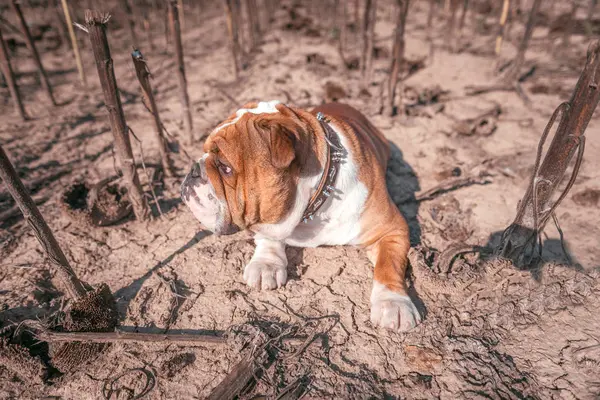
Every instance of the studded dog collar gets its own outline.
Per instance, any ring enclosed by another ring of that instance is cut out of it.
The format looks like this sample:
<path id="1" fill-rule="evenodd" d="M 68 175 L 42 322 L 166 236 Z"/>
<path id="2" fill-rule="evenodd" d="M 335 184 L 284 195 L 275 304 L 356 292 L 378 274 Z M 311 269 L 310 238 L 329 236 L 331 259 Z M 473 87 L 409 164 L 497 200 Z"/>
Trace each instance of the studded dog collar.
<path id="1" fill-rule="evenodd" d="M 307 223 L 314 218 L 315 213 L 320 209 L 331 195 L 335 188 L 335 183 L 341 162 L 346 153 L 340 142 L 338 135 L 331 127 L 324 114 L 319 111 L 316 116 L 324 132 L 324 136 L 327 146 L 327 156 L 325 165 L 322 176 L 315 192 L 311 198 L 308 205 L 305 210 L 302 219 L 303 223 Z"/>

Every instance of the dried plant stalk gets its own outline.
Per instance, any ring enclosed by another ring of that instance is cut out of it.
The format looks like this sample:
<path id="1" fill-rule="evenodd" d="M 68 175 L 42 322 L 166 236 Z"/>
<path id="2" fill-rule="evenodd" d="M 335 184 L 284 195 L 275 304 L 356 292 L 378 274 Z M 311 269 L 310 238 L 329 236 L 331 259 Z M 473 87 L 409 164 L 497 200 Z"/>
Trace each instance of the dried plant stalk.
<path id="1" fill-rule="evenodd" d="M 341 16 L 337 16 L 337 25 L 339 29 L 338 48 L 338 53 L 340 57 L 343 64 L 344 68 L 348 68 L 348 63 L 344 54 L 344 50 L 347 40 L 347 20 L 348 14 L 347 3 L 343 2 L 341 9 Z"/>
<path id="2" fill-rule="evenodd" d="M 450 14 L 449 19 L 447 25 L 447 39 L 451 51 L 454 52 L 457 46 L 457 41 L 454 34 L 455 33 L 456 17 L 460 4 L 460 0 L 451 0 L 449 4 L 450 10 L 449 9 Z"/>
<path id="3" fill-rule="evenodd" d="M 366 0 L 364 10 L 362 30 L 362 43 L 361 66 L 361 72 L 364 86 L 367 86 L 371 78 L 372 61 L 374 41 L 374 30 L 376 19 L 377 0 Z"/>
<path id="4" fill-rule="evenodd" d="M 57 29 L 61 38 L 61 43 L 64 39 L 65 44 L 66 43 L 70 42 L 70 38 L 65 25 L 65 20 L 64 22 L 60 11 L 58 8 L 57 0 L 49 0 L 49 7 L 51 7 L 55 16 Z"/>
<path id="5" fill-rule="evenodd" d="M 427 19 L 427 25 L 428 37 L 431 38 L 431 31 L 436 5 L 436 0 L 429 0 L 429 7 Z"/>
<path id="6" fill-rule="evenodd" d="M 235 8 L 233 2 L 236 0 L 224 0 L 224 5 L 226 16 L 228 31 L 230 39 L 230 46 L 232 54 L 233 63 L 234 67 L 234 74 L 236 81 L 239 75 L 239 65 L 238 63 L 240 50 L 239 35 L 237 20 L 234 16 L 234 12 Z"/>
<path id="7" fill-rule="evenodd" d="M 573 3 L 569 16 L 569 20 L 567 24 L 564 28 L 563 36 L 562 41 L 562 47 L 568 47 L 570 42 L 570 37 L 575 25 L 576 21 L 576 14 L 579 7 L 578 3 Z"/>
<path id="8" fill-rule="evenodd" d="M 523 38 L 521 42 L 516 56 L 510 69 L 505 76 L 505 79 L 509 82 L 517 80 L 520 75 L 520 72 L 525 58 L 525 54 L 530 40 L 532 36 L 535 25 L 536 19 L 541 2 L 541 0 L 534 0 L 530 13 Z"/>
<path id="9" fill-rule="evenodd" d="M 143 13 L 143 22 L 144 30 L 146 34 L 147 41 L 150 49 L 153 50 L 155 49 L 150 18 L 150 14 L 147 8 L 144 8 Z"/>
<path id="10" fill-rule="evenodd" d="M 115 146 L 121 169 L 127 185 L 130 199 L 137 219 L 141 221 L 146 220 L 149 216 L 149 208 L 143 193 L 136 169 L 128 131 L 119 95 L 111 56 L 106 34 L 106 23 L 111 16 L 97 11 L 85 10 L 85 20 L 90 39 L 103 92 L 105 104 L 109 114 L 111 128 L 115 141 Z"/>
<path id="11" fill-rule="evenodd" d="M 169 157 L 166 139 L 163 134 L 163 127 L 152 91 L 149 77 L 151 76 L 145 59 L 139 50 L 134 50 L 132 53 L 132 58 L 137 76 L 142 92 L 144 102 L 153 116 L 156 139 L 157 141 L 161 158 L 161 162 L 165 175 L 170 177 L 174 175 L 172 167 L 172 163 Z"/>
<path id="12" fill-rule="evenodd" d="M 2 35 L 2 31 L 0 29 L 0 67 L 2 68 L 2 72 L 5 78 L 12 98 L 15 104 L 15 109 L 17 113 L 23 120 L 27 120 L 27 115 L 24 108 L 20 94 L 18 90 L 11 63 L 10 62 L 8 51 Z"/>
<path id="13" fill-rule="evenodd" d="M 99 343 L 134 342 L 151 342 L 174 343 L 200 343 L 203 345 L 226 343 L 225 337 L 208 334 L 174 334 L 127 332 L 120 331 L 108 332 L 54 332 L 45 330 L 36 334 L 37 339 L 47 342 L 76 342 Z"/>
<path id="14" fill-rule="evenodd" d="M 125 15 L 127 22 L 128 29 L 132 44 L 133 48 L 138 46 L 138 41 L 135 28 L 134 5 L 131 0 L 124 0 L 123 3 L 125 10 Z"/>
<path id="15" fill-rule="evenodd" d="M 459 23 L 459 32 L 462 32 L 464 27 L 467 13 L 468 12 L 469 0 L 463 0 L 463 6 L 461 15 Z"/>
<path id="16" fill-rule="evenodd" d="M 80 53 L 78 43 L 75 34 L 72 22 L 68 5 L 66 0 L 61 0 L 63 10 L 65 18 L 74 55 L 79 76 L 80 81 L 84 86 L 87 84 Z"/>
<path id="17" fill-rule="evenodd" d="M 506 24 L 510 7 L 510 0 L 504 0 L 501 14 L 499 22 L 499 30 L 498 34 L 496 38 L 495 50 L 495 54 L 499 56 L 501 48 L 506 29 Z"/>
<path id="18" fill-rule="evenodd" d="M 583 154 L 585 141 L 585 130 L 597 106 L 600 96 L 600 41 L 595 41 L 588 50 L 586 64 L 569 102 L 561 104 L 554 113 L 543 134 L 538 147 L 538 152 L 530 184 L 519 206 L 515 220 L 503 233 L 501 242 L 495 252 L 512 260 L 519 264 L 527 263 L 526 259 L 531 256 L 536 247 L 536 241 L 548 220 L 567 193 L 576 178 Z M 555 202 L 551 202 L 552 197 L 563 177 L 576 150 L 578 154 L 571 177 L 565 189 Z M 540 166 L 543 147 L 548 134 L 560 114 L 559 126 Z"/>
<path id="19" fill-rule="evenodd" d="M 11 0 L 11 6 L 16 15 L 21 27 L 21 30 L 24 36 L 27 47 L 32 54 L 40 76 L 41 83 L 49 99 L 54 106 L 56 104 L 48 78 L 35 45 L 19 4 L 17 0 Z"/>
<path id="20" fill-rule="evenodd" d="M 0 145 L 0 177 L 6 186 L 9 192 L 21 210 L 25 219 L 32 229 L 36 237 L 44 249 L 51 262 L 55 266 L 64 289 L 72 299 L 78 299 L 82 297 L 87 293 L 81 281 L 79 281 L 51 231 L 28 192 L 19 178 L 2 147 Z"/>
<path id="21" fill-rule="evenodd" d="M 185 16 L 183 0 L 177 0 L 177 7 L 178 15 L 179 19 L 180 29 L 183 32 L 185 29 Z"/>
<path id="22" fill-rule="evenodd" d="M 398 0 L 398 6 L 397 22 L 395 30 L 394 43 L 392 53 L 392 58 L 390 71 L 390 75 L 388 81 L 389 107 L 388 114 L 392 117 L 395 113 L 395 105 L 396 89 L 400 72 L 404 59 L 404 51 L 405 47 L 404 36 L 407 15 L 409 7 L 409 0 Z M 404 112 L 402 99 L 399 99 L 397 112 L 402 115 Z"/>
<path id="23" fill-rule="evenodd" d="M 584 23 L 586 31 L 588 36 L 593 36 L 594 32 L 592 25 L 592 21 L 594 12 L 598 2 L 598 0 L 589 0 L 589 1 L 586 14 L 587 14 L 585 23 Z"/>
<path id="24" fill-rule="evenodd" d="M 207 400 L 231 400 L 236 399 L 245 387 L 254 379 L 254 375 L 261 369 L 255 365 L 253 359 L 244 358 L 236 365 L 235 365 L 231 371 L 219 385 L 213 389 Z"/>
<path id="25" fill-rule="evenodd" d="M 246 0 L 246 7 L 248 15 L 249 32 L 250 34 L 252 48 L 254 48 L 258 45 L 260 34 L 260 28 L 259 19 L 257 13 L 258 12 L 256 0 Z"/>
<path id="26" fill-rule="evenodd" d="M 185 67 L 183 49 L 181 38 L 181 33 L 179 21 L 179 14 L 177 10 L 177 5 L 176 0 L 169 0 L 168 5 L 168 10 L 170 33 L 173 38 L 175 45 L 175 54 L 177 66 L 177 72 L 182 110 L 182 116 L 187 143 L 191 145 L 193 142 L 193 130 L 192 117 L 190 107 L 190 103 L 185 72 Z"/>

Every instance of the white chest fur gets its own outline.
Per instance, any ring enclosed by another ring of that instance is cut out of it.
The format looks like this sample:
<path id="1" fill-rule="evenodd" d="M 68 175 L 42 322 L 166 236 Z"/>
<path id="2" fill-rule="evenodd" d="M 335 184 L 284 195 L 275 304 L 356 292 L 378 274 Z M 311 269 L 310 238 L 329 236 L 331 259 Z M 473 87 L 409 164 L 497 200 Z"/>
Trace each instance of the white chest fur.
<path id="1" fill-rule="evenodd" d="M 313 219 L 304 224 L 301 220 L 302 215 L 314 188 L 318 185 L 321 173 L 316 177 L 300 179 L 297 190 L 297 197 L 295 205 L 286 218 L 277 224 L 264 224 L 254 228 L 258 236 L 282 241 L 289 245 L 303 247 L 315 247 L 323 245 L 336 245 L 355 244 L 360 232 L 360 219 L 368 193 L 366 186 L 358 178 L 358 170 L 351 153 L 346 139 L 332 123 L 333 128 L 339 136 L 340 141 L 348 153 L 341 164 L 333 193 L 315 215 Z"/>

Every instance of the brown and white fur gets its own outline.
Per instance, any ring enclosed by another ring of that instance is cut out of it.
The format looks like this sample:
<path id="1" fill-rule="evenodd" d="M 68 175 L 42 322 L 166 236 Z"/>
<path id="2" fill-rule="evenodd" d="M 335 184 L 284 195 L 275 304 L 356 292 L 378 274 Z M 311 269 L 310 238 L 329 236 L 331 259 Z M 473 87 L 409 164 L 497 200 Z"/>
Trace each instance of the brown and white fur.
<path id="1" fill-rule="evenodd" d="M 206 228 L 220 234 L 229 234 L 245 228 L 255 233 L 256 250 L 243 272 L 244 281 L 253 288 L 267 290 L 282 287 L 287 281 L 287 260 L 284 246 L 314 247 L 324 245 L 357 245 L 366 249 L 368 257 L 375 267 L 371 301 L 371 320 L 374 325 L 401 331 L 409 330 L 420 322 L 420 315 L 407 293 L 405 278 L 409 240 L 408 225 L 387 193 L 385 174 L 390 151 L 388 141 L 361 113 L 347 105 L 336 103 L 322 105 L 309 112 L 274 102 L 249 103 L 214 129 L 204 144 L 205 155 L 194 166 L 182 185 L 182 197 L 193 213 Z M 318 111 L 325 115 L 347 153 L 341 163 L 333 193 L 310 221 L 303 223 L 302 216 L 322 176 L 327 154 L 327 146 L 323 129 L 316 117 Z"/>

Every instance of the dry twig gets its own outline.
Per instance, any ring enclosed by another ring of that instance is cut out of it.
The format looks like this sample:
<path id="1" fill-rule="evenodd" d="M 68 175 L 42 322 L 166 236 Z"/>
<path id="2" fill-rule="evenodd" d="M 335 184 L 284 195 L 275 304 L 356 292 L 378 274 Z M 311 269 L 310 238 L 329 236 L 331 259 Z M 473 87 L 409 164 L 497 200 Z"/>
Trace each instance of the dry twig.
<path id="1" fill-rule="evenodd" d="M 115 145 L 122 172 L 128 187 L 129 196 L 137 219 L 141 221 L 146 220 L 149 215 L 149 208 L 143 193 L 135 165 L 131 144 L 118 90 L 111 56 L 106 34 L 106 24 L 110 16 L 97 11 L 86 10 L 85 15 L 86 24 L 89 35 L 104 96 L 104 101 L 109 114 L 111 128 L 115 141 Z"/>
<path id="2" fill-rule="evenodd" d="M 150 342 L 173 343 L 198 343 L 204 345 L 225 343 L 226 339 L 221 336 L 209 334 L 179 334 L 124 332 L 119 330 L 112 332 L 53 332 L 48 330 L 44 330 L 36 334 L 38 339 L 47 342 L 76 342 L 99 343 L 134 342 Z"/>
<path id="3" fill-rule="evenodd" d="M 404 50 L 405 46 L 404 39 L 404 34 L 406 23 L 406 19 L 409 6 L 409 0 L 398 0 L 399 6 L 397 20 L 397 24 L 395 29 L 395 33 L 390 74 L 388 82 L 389 106 L 388 114 L 391 116 L 396 113 L 395 106 L 395 98 L 398 79 L 402 64 L 404 61 Z M 399 100 L 397 113 L 403 116 L 404 112 L 402 98 Z"/>
<path id="4" fill-rule="evenodd" d="M 150 82 L 150 72 L 147 63 L 142 54 L 139 50 L 135 49 L 132 53 L 132 58 L 138 80 L 139 81 L 143 97 L 143 101 L 153 117 L 154 123 L 154 129 L 156 140 L 157 141 L 163 169 L 166 176 L 170 177 L 174 175 L 171 161 L 169 155 L 167 144 L 167 141 L 163 134 L 162 123 L 158 112 L 158 108 L 155 101 Z"/>
<path id="5" fill-rule="evenodd" d="M 86 294 L 86 290 L 75 274 L 54 236 L 42 216 L 37 207 L 25 188 L 1 146 L 0 147 L 0 177 L 23 213 L 25 219 L 32 229 L 36 237 L 44 249 L 50 260 L 57 269 L 58 275 L 64 286 L 64 290 L 74 299 L 78 299 L 82 297 Z"/>
<path id="6" fill-rule="evenodd" d="M 495 54 L 498 55 L 500 54 L 501 47 L 504 36 L 506 32 L 506 24 L 508 16 L 510 5 L 510 0 L 504 0 L 501 14 L 499 24 L 499 31 L 497 37 L 496 36 Z"/>
<path id="7" fill-rule="evenodd" d="M 360 66 L 363 85 L 366 89 L 371 78 L 374 37 L 374 29 L 376 21 L 377 0 L 366 0 L 363 17 L 362 32 L 362 49 Z"/>
<path id="8" fill-rule="evenodd" d="M 63 10 L 68 29 L 69 35 L 75 58 L 76 64 L 78 71 L 80 81 L 85 87 L 86 83 L 86 78 L 82 63 L 81 57 L 77 40 L 75 34 L 67 2 L 67 0 L 61 0 Z"/>
<path id="9" fill-rule="evenodd" d="M 168 0 L 168 11 L 170 32 L 175 44 L 175 54 L 177 66 L 177 72 L 182 110 L 182 116 L 186 138 L 189 145 L 193 144 L 193 130 L 192 117 L 190 107 L 190 103 L 185 72 L 185 67 L 183 49 L 181 38 L 181 33 L 178 10 L 176 0 Z"/>
<path id="10" fill-rule="evenodd" d="M 234 69 L 234 76 L 237 81 L 239 73 L 239 59 L 240 53 L 239 32 L 239 28 L 237 23 L 237 19 L 234 15 L 234 12 L 237 12 L 236 8 L 234 4 L 235 0 L 224 0 L 224 7 L 226 15 L 227 26 L 230 40 L 230 47 L 232 54 L 233 63 Z"/>
<path id="11" fill-rule="evenodd" d="M 54 106 L 56 104 L 49 81 L 38 52 L 24 17 L 18 0 L 11 0 L 11 6 L 17 17 L 21 26 L 21 29 L 24 36 L 27 47 L 32 54 L 40 76 L 41 83 L 49 99 Z"/>
<path id="12" fill-rule="evenodd" d="M 10 61 L 7 47 L 2 35 L 2 31 L 0 29 L 0 65 L 12 98 L 14 102 L 15 106 L 16 113 L 24 120 L 28 118 L 23 105 L 22 101 L 16 82 L 13 70 Z"/>

